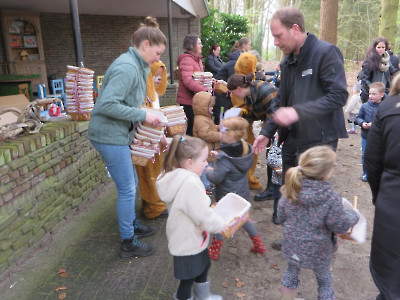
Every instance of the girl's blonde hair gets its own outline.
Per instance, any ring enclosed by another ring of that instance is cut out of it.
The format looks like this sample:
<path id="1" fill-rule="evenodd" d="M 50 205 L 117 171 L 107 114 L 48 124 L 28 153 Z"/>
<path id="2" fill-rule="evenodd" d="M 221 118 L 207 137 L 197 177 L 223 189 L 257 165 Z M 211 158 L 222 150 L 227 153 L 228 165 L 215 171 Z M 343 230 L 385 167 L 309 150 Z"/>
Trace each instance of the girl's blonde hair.
<path id="1" fill-rule="evenodd" d="M 247 129 L 249 125 L 249 123 L 246 119 L 239 117 L 230 117 L 232 118 L 227 118 L 222 120 L 221 123 L 226 133 L 230 135 L 237 141 L 248 138 L 247 137 Z"/>
<path id="2" fill-rule="evenodd" d="M 173 170 L 182 166 L 182 162 L 187 159 L 195 159 L 199 157 L 203 149 L 208 149 L 207 144 L 202 140 L 198 138 L 189 136 L 175 135 L 173 138 L 168 151 L 165 157 L 163 164 L 163 175 Z"/>
<path id="3" fill-rule="evenodd" d="M 301 183 L 301 179 L 304 178 L 315 180 L 325 180 L 331 175 L 336 161 L 336 154 L 331 147 L 325 145 L 323 146 L 317 146 L 309 149 L 300 155 L 298 167 L 293 167 L 288 170 L 285 176 L 285 185 L 281 187 L 281 193 L 293 203 L 297 202 L 297 199 L 302 187 Z"/>

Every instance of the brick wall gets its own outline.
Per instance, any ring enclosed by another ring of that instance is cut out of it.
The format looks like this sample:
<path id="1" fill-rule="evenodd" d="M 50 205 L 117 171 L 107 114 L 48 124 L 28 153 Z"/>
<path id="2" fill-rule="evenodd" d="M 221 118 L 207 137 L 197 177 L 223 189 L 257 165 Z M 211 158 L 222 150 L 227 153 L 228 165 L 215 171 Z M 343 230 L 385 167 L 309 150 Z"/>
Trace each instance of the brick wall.
<path id="1" fill-rule="evenodd" d="M 80 15 L 80 25 L 84 60 L 85 66 L 95 71 L 96 75 L 103 75 L 106 71 L 109 65 L 121 54 L 127 51 L 131 44 L 132 34 L 143 20 L 143 17 L 119 16 Z M 72 22 L 69 14 L 51 14 L 41 13 L 40 17 L 46 66 L 48 76 L 53 74 L 58 78 L 65 77 L 66 65 L 70 64 L 75 65 L 76 63 L 73 37 Z M 182 47 L 184 37 L 189 33 L 200 33 L 200 19 L 190 18 L 192 19 L 173 19 L 172 26 L 173 60 L 174 67 L 178 56 L 183 51 Z M 160 28 L 168 40 L 168 22 L 167 18 L 157 18 Z M 169 72 L 169 50 L 168 46 L 160 59 L 166 64 Z"/>
<path id="2" fill-rule="evenodd" d="M 51 234 L 52 230 L 66 218 L 78 210 L 80 206 L 95 198 L 98 189 L 103 188 L 105 183 L 109 183 L 103 161 L 97 152 L 92 148 L 87 136 L 87 130 L 88 122 L 70 122 L 62 122 L 46 123 L 39 133 L 33 135 L 21 136 L 14 140 L 0 143 L 0 274 L 38 245 L 45 236 Z"/>

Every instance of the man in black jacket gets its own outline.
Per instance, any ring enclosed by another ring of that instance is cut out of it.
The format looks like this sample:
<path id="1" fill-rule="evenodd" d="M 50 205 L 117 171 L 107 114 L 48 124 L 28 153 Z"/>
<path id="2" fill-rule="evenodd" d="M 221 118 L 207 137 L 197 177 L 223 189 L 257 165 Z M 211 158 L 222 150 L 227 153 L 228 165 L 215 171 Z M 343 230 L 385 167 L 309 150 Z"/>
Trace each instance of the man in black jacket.
<path id="1" fill-rule="evenodd" d="M 283 177 L 289 168 L 297 165 L 297 159 L 299 154 L 316 145 L 327 144 L 336 150 L 338 139 L 348 137 L 345 126 L 344 117 L 342 108 L 346 103 L 348 95 L 342 54 L 337 47 L 324 41 L 319 40 L 314 34 L 305 32 L 304 17 L 298 9 L 291 7 L 287 7 L 277 11 L 272 18 L 270 26 L 274 40 L 274 44 L 282 50 L 285 56 L 280 65 L 281 71 L 281 80 L 278 95 L 278 104 L 272 118 L 270 118 L 253 145 L 256 154 L 262 151 L 278 129 L 280 143 L 284 142 L 282 151 L 283 169 Z"/>

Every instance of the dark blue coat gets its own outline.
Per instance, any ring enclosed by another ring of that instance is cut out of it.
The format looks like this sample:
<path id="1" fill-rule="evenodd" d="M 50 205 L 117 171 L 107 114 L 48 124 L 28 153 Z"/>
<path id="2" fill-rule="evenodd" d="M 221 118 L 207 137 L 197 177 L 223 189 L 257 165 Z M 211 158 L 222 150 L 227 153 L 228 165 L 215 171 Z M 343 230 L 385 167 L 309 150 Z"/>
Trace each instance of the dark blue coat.
<path id="1" fill-rule="evenodd" d="M 380 103 L 374 103 L 370 100 L 368 98 L 368 101 L 362 105 L 356 118 L 357 125 L 358 124 L 359 124 L 361 128 L 361 135 L 363 138 L 367 138 L 370 129 L 364 129 L 361 125 L 364 122 L 368 123 L 373 121 L 375 115 L 379 107 Z"/>

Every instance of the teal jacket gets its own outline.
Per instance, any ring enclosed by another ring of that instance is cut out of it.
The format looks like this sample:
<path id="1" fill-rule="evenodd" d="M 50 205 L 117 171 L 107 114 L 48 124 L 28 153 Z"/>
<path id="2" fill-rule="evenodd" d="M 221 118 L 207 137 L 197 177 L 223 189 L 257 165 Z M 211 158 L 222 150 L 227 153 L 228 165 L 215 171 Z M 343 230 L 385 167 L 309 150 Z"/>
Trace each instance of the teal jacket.
<path id="1" fill-rule="evenodd" d="M 136 122 L 145 121 L 146 113 L 138 107 L 144 104 L 146 92 L 146 83 L 148 75 L 150 71 L 147 64 L 133 47 L 129 47 L 129 51 L 119 56 L 110 66 L 105 74 L 100 95 L 96 102 L 91 114 L 91 119 L 89 124 L 88 139 L 104 144 L 127 145 L 131 143 L 134 132 L 134 126 Z"/>

